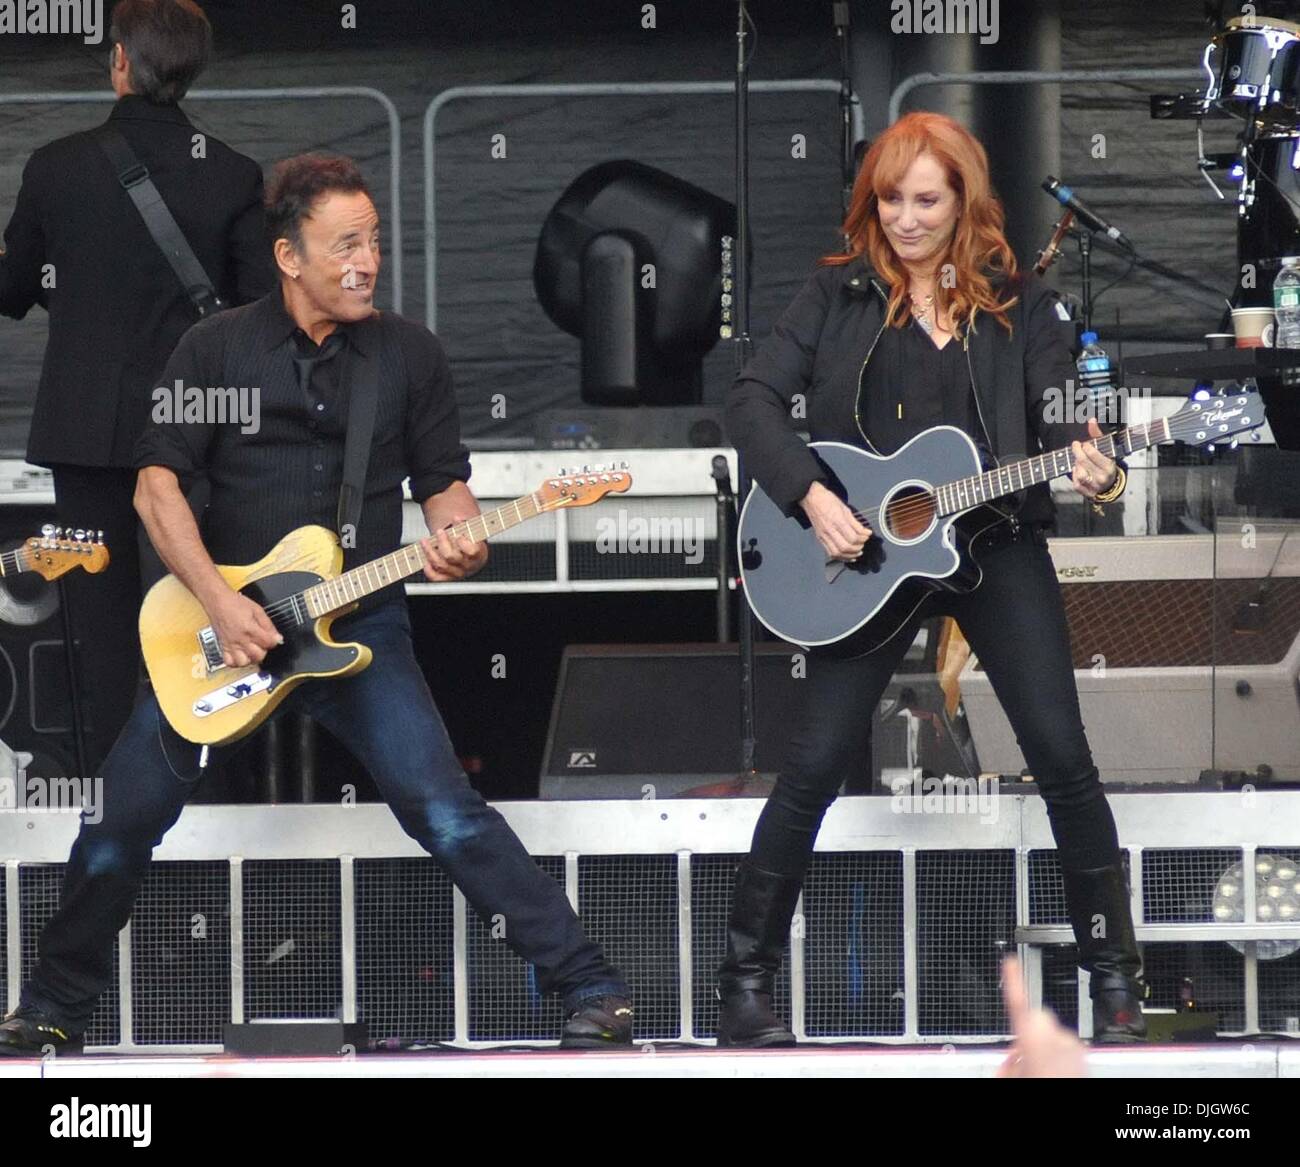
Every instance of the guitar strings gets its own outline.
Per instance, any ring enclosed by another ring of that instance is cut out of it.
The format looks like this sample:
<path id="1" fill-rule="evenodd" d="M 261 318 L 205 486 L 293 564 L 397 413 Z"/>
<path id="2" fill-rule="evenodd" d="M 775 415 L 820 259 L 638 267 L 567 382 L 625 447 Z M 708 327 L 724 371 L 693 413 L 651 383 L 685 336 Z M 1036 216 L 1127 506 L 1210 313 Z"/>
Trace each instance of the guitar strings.
<path id="1" fill-rule="evenodd" d="M 919 518 L 935 508 L 936 496 L 934 491 L 925 491 L 894 503 L 889 506 L 886 514 L 892 519 L 908 519 Z M 946 488 L 953 489 L 968 483 L 974 483 L 990 474 L 998 474 L 1006 472 L 1011 467 L 1002 467 L 980 475 L 946 484 Z M 859 521 L 867 521 L 879 508 L 880 503 L 875 503 L 861 509 L 852 511 L 853 517 Z M 1113 439 L 1121 435 L 1113 434 L 1102 437 Z M 1097 439 L 1090 443 L 1100 450 L 1096 443 L 1104 439 Z M 1050 455 L 1039 455 L 1038 460 L 1046 458 Z M 1172 424 L 1170 438 L 1174 438 Z M 1112 452 L 1116 449 L 1112 440 Z M 1065 475 L 1053 475 L 1053 477 L 1062 477 Z"/>
<path id="2" fill-rule="evenodd" d="M 887 509 L 887 515 L 892 521 L 917 519 L 936 509 L 936 492 L 926 491 L 891 504 Z M 295 603 L 304 596 L 304 592 L 298 592 L 263 608 L 274 623 L 277 617 L 291 616 L 297 624 Z M 879 508 L 879 503 L 860 509 L 852 510 L 853 517 L 859 521 L 869 521 Z M 968 482 L 972 483 L 989 474 L 1006 472 L 1008 466 L 947 484 L 948 489 Z M 1139 427 L 1128 427 L 1120 433 L 1104 435 L 1102 439 L 1094 439 L 1089 443 L 1100 450 L 1097 443 L 1107 438 L 1111 439 L 1111 451 L 1115 451 L 1114 439 Z M 1174 438 L 1174 421 L 1184 422 L 1189 419 L 1165 418 L 1164 422 L 1168 425 L 1170 440 Z M 555 509 L 563 503 L 543 503 L 537 510 L 538 514 Z M 338 580 L 342 576 L 329 580 L 322 580 L 318 586 Z M 1160 422 L 1145 423 L 1149 427 Z M 1039 455 L 1039 461 L 1049 455 Z"/>
<path id="3" fill-rule="evenodd" d="M 299 623 L 295 609 L 296 602 L 304 596 L 305 592 L 298 592 L 272 603 L 263 609 L 275 624 L 277 616 L 292 617 L 294 624 Z M 556 509 L 560 506 L 566 504 L 562 502 L 544 503 L 538 507 L 537 513 L 539 514 Z M 332 579 L 324 579 L 312 587 L 334 582 L 343 577 L 339 576 Z M 410 544 L 396 550 L 400 551 L 416 545 Z M 466 520 L 466 524 L 474 520 Z M 349 574 L 345 571 L 344 575 Z"/>

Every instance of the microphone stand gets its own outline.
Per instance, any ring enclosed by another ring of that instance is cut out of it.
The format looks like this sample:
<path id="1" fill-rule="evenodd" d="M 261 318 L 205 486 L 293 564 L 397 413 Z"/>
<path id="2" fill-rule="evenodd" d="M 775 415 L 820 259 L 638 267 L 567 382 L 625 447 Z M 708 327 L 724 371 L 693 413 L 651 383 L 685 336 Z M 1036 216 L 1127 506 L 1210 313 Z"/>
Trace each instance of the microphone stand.
<path id="1" fill-rule="evenodd" d="M 1092 230 L 1081 224 L 1078 233 L 1078 240 L 1081 265 L 1081 309 L 1083 324 L 1083 331 L 1091 331 L 1092 327 L 1091 255 Z"/>
<path id="2" fill-rule="evenodd" d="M 733 351 L 736 376 L 740 374 L 750 354 L 749 318 L 748 123 L 748 26 L 750 22 L 745 0 L 738 0 L 735 117 L 736 225 Z M 743 792 L 744 786 L 756 777 L 755 753 L 754 631 L 752 614 L 746 600 L 738 605 L 738 631 L 741 691 L 741 768 L 737 793 Z M 738 502 L 748 495 L 752 483 L 737 453 Z M 741 586 L 738 562 L 735 581 L 738 590 Z M 727 554 L 730 548 L 724 544 L 721 554 Z M 720 540 L 725 539 L 725 532 L 719 531 Z"/>
<path id="3" fill-rule="evenodd" d="M 842 184 L 841 188 L 842 214 L 846 218 L 850 207 L 855 176 L 854 139 L 852 119 L 853 92 L 852 86 L 850 27 L 850 0 L 834 0 L 832 7 L 836 39 L 839 41 L 841 74 L 838 100 L 840 113 Z"/>

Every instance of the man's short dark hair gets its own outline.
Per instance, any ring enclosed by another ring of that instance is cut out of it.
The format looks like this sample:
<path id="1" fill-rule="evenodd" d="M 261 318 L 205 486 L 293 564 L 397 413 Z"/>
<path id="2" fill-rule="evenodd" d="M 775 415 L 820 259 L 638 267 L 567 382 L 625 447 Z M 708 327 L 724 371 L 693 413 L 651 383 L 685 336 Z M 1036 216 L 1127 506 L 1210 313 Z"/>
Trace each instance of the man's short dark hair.
<path id="1" fill-rule="evenodd" d="M 265 195 L 266 226 L 272 246 L 278 238 L 286 238 L 298 252 L 302 250 L 301 226 L 321 197 L 333 192 L 363 193 L 370 197 L 363 174 L 355 162 L 347 156 L 307 153 L 281 161 L 274 168 Z"/>
<path id="2" fill-rule="evenodd" d="M 131 69 L 131 85 L 135 93 L 156 104 L 175 104 L 183 97 L 207 64 L 212 50 L 212 30 L 204 12 L 194 0 L 120 0 L 113 10 L 110 28 L 110 43 L 122 45 Z"/>

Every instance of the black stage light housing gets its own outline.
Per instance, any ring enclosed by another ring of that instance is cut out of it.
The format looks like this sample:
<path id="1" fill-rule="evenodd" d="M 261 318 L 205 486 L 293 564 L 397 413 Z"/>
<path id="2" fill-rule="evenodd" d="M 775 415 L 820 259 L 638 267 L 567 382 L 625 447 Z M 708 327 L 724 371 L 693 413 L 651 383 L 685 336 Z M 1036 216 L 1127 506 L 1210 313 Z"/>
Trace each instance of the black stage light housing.
<path id="1" fill-rule="evenodd" d="M 675 176 L 632 160 L 605 161 L 579 175 L 566 189 L 543 222 L 532 275 L 538 299 L 552 322 L 581 340 L 581 397 L 588 404 L 621 406 L 698 404 L 702 395 L 702 358 L 718 340 L 723 292 L 722 258 L 725 237 L 735 237 L 735 205 Z"/>

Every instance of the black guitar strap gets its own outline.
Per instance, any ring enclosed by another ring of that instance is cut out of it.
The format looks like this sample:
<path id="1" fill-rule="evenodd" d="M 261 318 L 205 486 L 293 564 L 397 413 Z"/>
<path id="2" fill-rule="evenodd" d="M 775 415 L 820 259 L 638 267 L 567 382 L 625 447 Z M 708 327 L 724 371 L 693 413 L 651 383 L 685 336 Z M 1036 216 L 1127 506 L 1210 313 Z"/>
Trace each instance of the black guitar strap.
<path id="1" fill-rule="evenodd" d="M 212 283 L 151 178 L 149 172 L 121 133 L 109 123 L 94 133 L 97 143 L 110 160 L 119 182 L 133 201 L 154 241 L 172 268 L 201 319 L 228 306 L 217 296 Z"/>
<path id="2" fill-rule="evenodd" d="M 353 349 L 347 355 L 347 372 L 349 387 L 348 417 L 344 451 L 343 473 L 338 506 L 337 521 L 338 532 L 346 548 L 350 536 L 353 547 L 365 493 L 365 485 L 377 407 L 378 385 L 381 360 L 379 352 L 373 350 L 365 357 Z"/>

